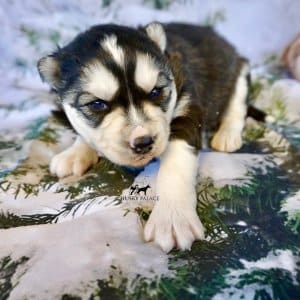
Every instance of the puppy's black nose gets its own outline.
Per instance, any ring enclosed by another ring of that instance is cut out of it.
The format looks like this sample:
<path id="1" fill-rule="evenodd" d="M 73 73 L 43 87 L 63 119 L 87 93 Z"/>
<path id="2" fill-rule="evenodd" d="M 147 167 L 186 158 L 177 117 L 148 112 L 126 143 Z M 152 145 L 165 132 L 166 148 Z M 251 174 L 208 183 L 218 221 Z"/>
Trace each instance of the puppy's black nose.
<path id="1" fill-rule="evenodd" d="M 133 145 L 133 151 L 139 154 L 145 154 L 152 150 L 152 146 L 154 142 L 153 138 L 150 136 L 147 135 L 145 136 L 138 137 L 134 140 Z"/>

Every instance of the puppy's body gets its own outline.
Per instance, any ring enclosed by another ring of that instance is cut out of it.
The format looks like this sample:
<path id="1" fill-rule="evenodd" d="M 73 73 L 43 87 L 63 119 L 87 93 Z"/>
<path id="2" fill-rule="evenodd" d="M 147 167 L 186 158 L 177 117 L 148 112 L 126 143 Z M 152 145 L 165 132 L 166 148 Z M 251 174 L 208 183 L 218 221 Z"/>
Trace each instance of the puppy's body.
<path id="1" fill-rule="evenodd" d="M 204 238 L 204 229 L 195 211 L 196 201 L 195 185 L 197 173 L 197 150 L 201 149 L 201 130 L 216 131 L 211 143 L 215 149 L 223 151 L 234 151 L 241 147 L 242 141 L 241 136 L 247 109 L 246 101 L 248 88 L 247 81 L 248 69 L 246 60 L 240 57 L 230 45 L 209 28 L 182 24 L 165 24 L 153 23 L 138 30 L 115 25 L 104 25 L 96 26 L 81 34 L 68 45 L 51 55 L 41 59 L 38 66 L 41 75 L 59 94 L 62 106 L 70 122 L 80 136 L 72 147 L 54 157 L 51 166 L 51 171 L 61 177 L 72 174 L 81 174 L 90 166 L 95 163 L 97 155 L 106 157 L 117 164 L 133 166 L 143 166 L 155 157 L 159 157 L 161 162 L 157 180 L 157 191 L 159 199 L 152 212 L 144 230 L 145 239 L 154 241 L 167 251 L 177 245 L 181 249 L 190 248 L 193 240 Z"/>
<path id="2" fill-rule="evenodd" d="M 248 88 L 248 84 L 245 80 L 248 74 L 248 65 L 246 60 L 238 55 L 233 47 L 218 35 L 209 27 L 202 27 L 184 24 L 169 24 L 165 26 L 168 39 L 168 45 L 167 50 L 171 53 L 178 53 L 181 59 L 181 69 L 183 82 L 177 84 L 178 90 L 178 99 L 177 104 L 179 116 L 187 115 L 194 118 L 193 122 L 198 122 L 200 130 L 216 131 L 219 127 L 228 112 L 230 101 L 234 101 L 235 90 L 242 85 L 242 95 L 238 96 L 242 101 L 236 105 L 235 110 L 243 110 L 241 111 L 232 112 L 231 117 L 239 117 L 244 121 L 246 105 L 246 96 Z M 212 145 L 216 150 L 225 151 L 234 151 L 241 147 L 241 139 L 237 145 L 231 144 L 225 145 L 220 141 L 213 140 Z M 201 147 L 200 134 L 197 135 L 185 133 L 189 136 L 189 143 L 193 143 L 197 148 Z M 179 123 L 174 119 L 173 124 L 178 123 L 177 127 L 181 127 L 181 132 L 191 129 L 181 118 Z M 187 105 L 181 105 L 181 99 L 186 99 L 185 95 L 188 95 L 189 100 Z M 197 141 L 192 141 L 193 138 L 197 138 Z"/>

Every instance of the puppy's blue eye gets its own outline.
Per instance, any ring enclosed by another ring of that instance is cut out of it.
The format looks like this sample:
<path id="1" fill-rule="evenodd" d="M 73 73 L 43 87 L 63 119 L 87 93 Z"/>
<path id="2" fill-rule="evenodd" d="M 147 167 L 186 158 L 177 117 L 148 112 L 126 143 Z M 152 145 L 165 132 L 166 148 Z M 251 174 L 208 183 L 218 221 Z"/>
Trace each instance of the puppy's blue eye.
<path id="1" fill-rule="evenodd" d="M 155 98 L 159 96 L 162 90 L 163 89 L 159 88 L 155 87 L 156 88 L 153 88 L 151 92 L 149 94 L 149 98 L 151 99 Z"/>
<path id="2" fill-rule="evenodd" d="M 92 110 L 96 112 L 105 111 L 107 108 L 108 110 L 108 105 L 106 101 L 99 99 L 96 100 L 91 102 L 87 104 L 86 105 Z"/>

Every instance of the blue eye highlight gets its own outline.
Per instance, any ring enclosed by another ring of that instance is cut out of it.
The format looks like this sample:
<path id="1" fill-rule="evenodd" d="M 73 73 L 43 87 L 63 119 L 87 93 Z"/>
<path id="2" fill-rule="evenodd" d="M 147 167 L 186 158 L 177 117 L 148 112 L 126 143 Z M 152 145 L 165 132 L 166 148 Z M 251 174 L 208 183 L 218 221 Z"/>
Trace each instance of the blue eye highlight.
<path id="1" fill-rule="evenodd" d="M 96 100 L 91 102 L 85 105 L 89 107 L 89 109 L 94 110 L 92 111 L 99 112 L 104 111 L 108 109 L 108 105 L 106 101 L 99 99 Z"/>
<path id="2" fill-rule="evenodd" d="M 153 99 L 157 97 L 161 94 L 162 89 L 160 88 L 154 87 L 156 88 L 153 88 L 151 92 L 149 94 L 149 98 L 152 99 Z"/>

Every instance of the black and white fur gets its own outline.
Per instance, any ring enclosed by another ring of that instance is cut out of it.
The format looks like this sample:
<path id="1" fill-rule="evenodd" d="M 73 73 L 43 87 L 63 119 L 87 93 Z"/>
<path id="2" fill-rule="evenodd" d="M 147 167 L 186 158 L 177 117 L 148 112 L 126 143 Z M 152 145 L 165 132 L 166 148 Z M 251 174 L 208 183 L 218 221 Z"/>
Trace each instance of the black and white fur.
<path id="1" fill-rule="evenodd" d="M 114 25 L 101 25 L 93 27 L 75 38 L 71 43 L 54 53 L 41 59 L 37 65 L 42 78 L 58 93 L 64 111 L 78 135 L 76 142 L 69 148 L 53 158 L 50 166 L 51 172 L 61 177 L 73 174 L 81 175 L 102 156 L 119 165 L 134 166 L 144 166 L 154 158 L 160 158 L 160 166 L 157 179 L 157 192 L 159 199 L 154 208 L 144 229 L 144 237 L 146 241 L 153 241 L 165 251 L 169 251 L 176 246 L 182 250 L 190 248 L 194 240 L 204 238 L 204 229 L 196 212 L 196 195 L 195 188 L 197 172 L 197 154 L 201 147 L 201 131 L 206 130 L 215 132 L 210 145 L 216 150 L 230 152 L 239 149 L 242 144 L 242 132 L 247 111 L 248 84 L 247 79 L 249 69 L 247 61 L 239 56 L 231 45 L 209 28 L 183 24 L 166 24 L 152 23 L 144 28 L 135 29 Z"/>

